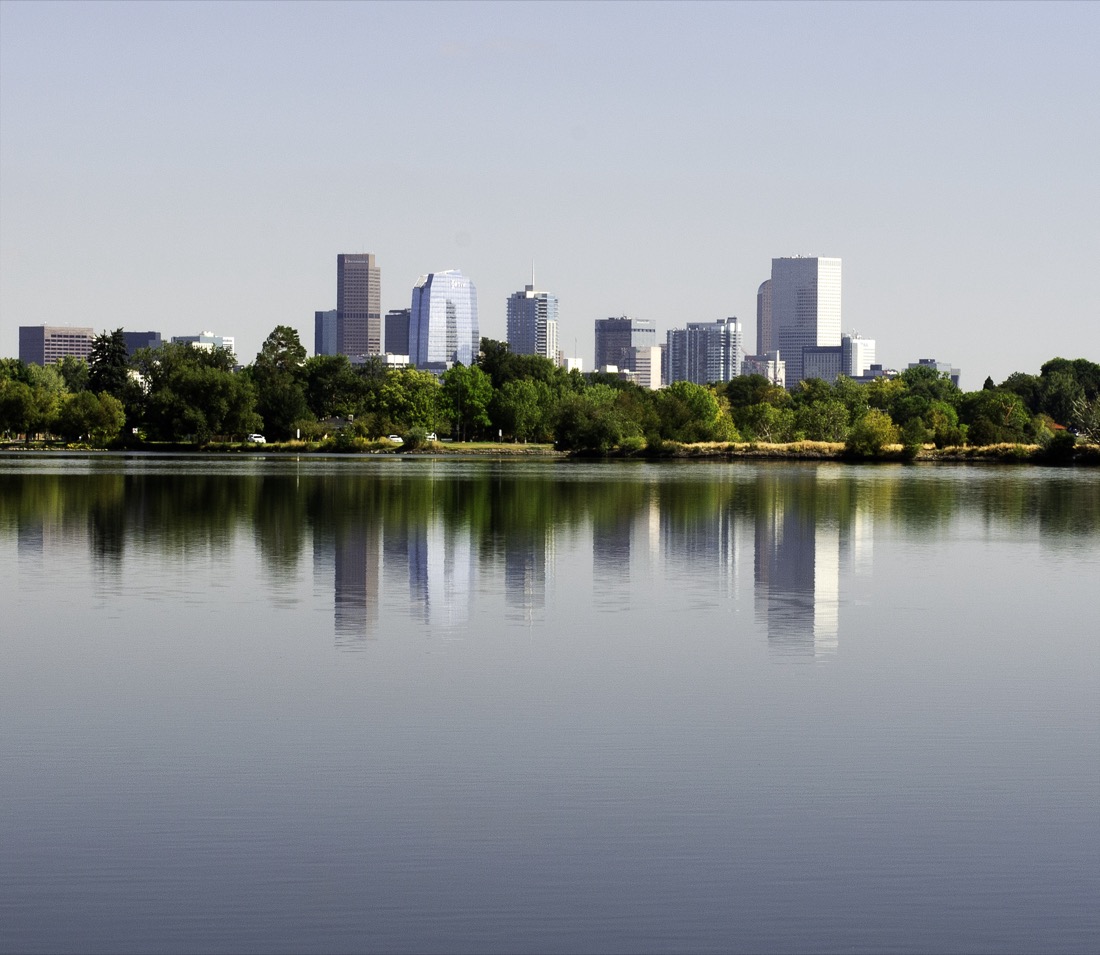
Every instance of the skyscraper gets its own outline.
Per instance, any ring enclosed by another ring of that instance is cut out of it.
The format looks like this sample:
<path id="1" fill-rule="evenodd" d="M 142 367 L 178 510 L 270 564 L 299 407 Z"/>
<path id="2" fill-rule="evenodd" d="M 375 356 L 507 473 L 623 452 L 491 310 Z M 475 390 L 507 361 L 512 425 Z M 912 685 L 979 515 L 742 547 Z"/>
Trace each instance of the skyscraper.
<path id="1" fill-rule="evenodd" d="M 380 269 L 376 266 L 374 254 L 338 254 L 337 285 L 337 352 L 353 357 L 381 354 Z"/>
<path id="2" fill-rule="evenodd" d="M 651 320 L 643 320 L 623 316 L 595 320 L 595 366 L 597 370 L 605 366 L 617 366 L 620 370 L 630 367 L 634 357 L 632 349 L 642 347 L 651 347 L 657 345 L 655 325 Z"/>
<path id="3" fill-rule="evenodd" d="M 322 356 L 331 356 L 339 354 L 338 342 L 339 314 L 337 310 L 315 311 L 315 355 Z"/>
<path id="4" fill-rule="evenodd" d="M 710 322 L 688 323 L 686 328 L 669 330 L 667 337 L 667 380 L 670 384 L 677 381 L 687 381 L 702 385 L 714 382 L 724 382 L 740 375 L 744 351 L 742 341 L 742 327 L 737 317 Z"/>
<path id="5" fill-rule="evenodd" d="M 470 366 L 480 351 L 476 289 L 473 283 L 458 270 L 450 270 L 421 276 L 412 290 L 409 330 L 409 362 L 419 369 L 441 372 L 457 362 Z"/>
<path id="6" fill-rule="evenodd" d="M 772 314 L 772 302 L 771 279 L 764 281 L 759 287 L 757 295 L 757 335 L 756 350 L 757 354 L 762 355 L 775 350 Z"/>
<path id="7" fill-rule="evenodd" d="M 409 356 L 409 350 L 410 308 L 388 310 L 385 319 L 385 349 L 388 354 Z"/>
<path id="8" fill-rule="evenodd" d="M 787 387 L 793 387 L 805 377 L 803 370 L 803 348 L 834 347 L 841 346 L 841 258 L 799 257 L 794 258 L 776 258 L 772 260 L 771 293 L 772 333 L 781 358 L 785 361 Z"/>
<path id="9" fill-rule="evenodd" d="M 510 351 L 516 354 L 537 355 L 557 361 L 557 333 L 558 299 L 551 293 L 536 291 L 532 285 L 526 285 L 524 291 L 512 293 L 507 302 L 507 339 Z"/>

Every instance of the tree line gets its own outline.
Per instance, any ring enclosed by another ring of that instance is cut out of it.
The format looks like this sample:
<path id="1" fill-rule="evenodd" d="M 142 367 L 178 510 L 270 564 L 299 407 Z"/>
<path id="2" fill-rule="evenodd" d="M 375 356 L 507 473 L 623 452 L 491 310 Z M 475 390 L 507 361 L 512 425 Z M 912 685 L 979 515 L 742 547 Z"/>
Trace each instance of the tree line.
<path id="1" fill-rule="evenodd" d="M 387 368 L 381 358 L 354 365 L 344 355 L 308 357 L 294 328 L 277 326 L 251 364 L 238 369 L 230 352 L 171 343 L 128 356 L 121 329 L 96 336 L 89 361 L 69 357 L 47 368 L 0 358 L 0 433 L 29 440 L 46 435 L 97 446 L 240 440 L 258 431 L 274 442 L 298 438 L 348 450 L 385 435 L 398 434 L 414 446 L 433 433 L 464 440 L 552 441 L 559 449 L 598 453 L 658 450 L 667 443 L 824 441 L 845 443 L 854 454 L 875 454 L 888 444 L 906 447 L 1073 442 L 1076 434 L 1100 442 L 1100 365 L 1084 359 L 1052 358 L 1034 375 L 1017 372 L 998 385 L 988 378 L 980 391 L 963 392 L 945 375 L 927 367 L 908 368 L 895 378 L 881 378 L 865 384 L 842 377 L 832 384 L 813 378 L 789 391 L 755 375 L 704 386 L 680 381 L 653 392 L 611 375 L 568 372 L 543 357 L 512 354 L 505 343 L 482 338 L 480 355 L 472 366 L 455 365 L 440 377 L 413 369 Z"/>

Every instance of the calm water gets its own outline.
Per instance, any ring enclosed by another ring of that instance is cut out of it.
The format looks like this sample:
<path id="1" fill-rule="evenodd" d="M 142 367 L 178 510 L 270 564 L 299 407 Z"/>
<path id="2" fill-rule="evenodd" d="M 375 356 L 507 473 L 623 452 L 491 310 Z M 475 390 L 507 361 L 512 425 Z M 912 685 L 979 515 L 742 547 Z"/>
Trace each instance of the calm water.
<path id="1" fill-rule="evenodd" d="M 9 952 L 417 951 L 720 951 L 1087 952 L 1100 948 L 1100 479 L 1096 473 L 1045 469 L 476 462 L 418 459 L 25 458 L 0 458 L 0 949 Z"/>

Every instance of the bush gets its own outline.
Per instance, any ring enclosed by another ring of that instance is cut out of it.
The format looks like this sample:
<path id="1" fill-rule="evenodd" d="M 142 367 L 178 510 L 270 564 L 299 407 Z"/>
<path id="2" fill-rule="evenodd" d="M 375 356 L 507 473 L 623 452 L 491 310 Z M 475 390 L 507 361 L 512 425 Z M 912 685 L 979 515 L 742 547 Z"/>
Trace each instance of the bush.
<path id="1" fill-rule="evenodd" d="M 853 426 L 846 443 L 846 449 L 849 454 L 862 457 L 878 456 L 886 446 L 898 443 L 899 437 L 897 427 L 886 412 L 872 408 Z"/>

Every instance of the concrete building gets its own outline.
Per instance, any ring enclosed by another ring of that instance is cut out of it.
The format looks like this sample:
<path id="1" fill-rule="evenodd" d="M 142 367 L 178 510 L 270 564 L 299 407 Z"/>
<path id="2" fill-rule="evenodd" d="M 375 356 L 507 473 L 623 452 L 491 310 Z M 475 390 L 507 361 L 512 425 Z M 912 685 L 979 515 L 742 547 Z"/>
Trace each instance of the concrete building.
<path id="1" fill-rule="evenodd" d="M 315 349 L 314 354 L 319 356 L 323 355 L 330 356 L 339 354 L 338 343 L 338 310 L 315 311 Z"/>
<path id="2" fill-rule="evenodd" d="M 175 344 L 182 343 L 190 344 L 195 347 L 210 350 L 220 348 L 225 350 L 235 357 L 235 338 L 231 336 L 220 336 L 211 331 L 205 330 L 196 335 L 188 336 L 173 336 L 170 341 Z"/>
<path id="3" fill-rule="evenodd" d="M 163 344 L 161 333 L 156 331 L 134 332 L 123 331 L 123 338 L 126 344 L 128 357 L 132 357 L 137 350 L 142 348 L 157 349 Z"/>
<path id="4" fill-rule="evenodd" d="M 479 354 L 480 346 L 476 289 L 473 283 L 457 269 L 422 275 L 413 288 L 410 315 L 409 338 L 409 360 L 416 368 L 441 373 L 458 361 L 469 366 Z"/>
<path id="5" fill-rule="evenodd" d="M 377 355 L 382 352 L 380 297 L 380 271 L 375 262 L 375 255 L 367 253 L 339 254 L 337 258 L 337 352 L 350 356 Z"/>
<path id="6" fill-rule="evenodd" d="M 385 319 L 385 350 L 387 354 L 408 356 L 410 352 L 409 343 L 409 333 L 411 310 L 406 308 L 387 311 Z"/>
<path id="7" fill-rule="evenodd" d="M 742 375 L 749 375 L 757 374 L 767 378 L 770 383 L 779 387 L 785 387 L 786 381 L 785 361 L 780 358 L 776 350 L 763 355 L 746 356 L 742 363 Z"/>
<path id="8" fill-rule="evenodd" d="M 558 301 L 556 296 L 546 292 L 536 291 L 532 285 L 526 285 L 524 291 L 514 293 L 507 299 L 507 341 L 511 352 L 523 355 L 538 355 L 557 362 L 558 350 Z"/>
<path id="9" fill-rule="evenodd" d="M 599 369 L 608 365 L 613 365 L 619 368 L 628 368 L 633 360 L 632 348 L 657 346 L 656 328 L 652 320 L 643 320 L 623 316 L 595 320 L 595 367 Z"/>
<path id="10" fill-rule="evenodd" d="M 658 390 L 662 384 L 662 358 L 663 346 L 655 345 L 635 348 L 633 352 L 632 373 L 629 379 L 641 387 L 650 390 Z"/>
<path id="11" fill-rule="evenodd" d="M 772 263 L 771 290 L 771 314 L 774 342 L 786 363 L 787 388 L 795 387 L 805 376 L 803 368 L 803 350 L 808 348 L 839 347 L 841 343 L 841 258 L 797 257 L 793 258 L 773 258 Z"/>
<path id="12" fill-rule="evenodd" d="M 834 383 L 843 372 L 843 351 L 842 346 L 824 346 L 820 347 L 807 347 L 803 349 L 803 380 L 818 379 L 830 384 Z"/>
<path id="13" fill-rule="evenodd" d="M 87 360 L 90 356 L 95 335 L 92 327 L 50 326 L 44 324 L 35 326 L 19 326 L 19 359 L 25 363 L 44 366 L 55 363 L 64 357 L 71 356 Z"/>
<path id="14" fill-rule="evenodd" d="M 759 286 L 757 296 L 757 332 L 756 353 L 762 355 L 776 350 L 772 314 L 772 284 L 770 279 L 765 281 Z"/>
<path id="15" fill-rule="evenodd" d="M 736 317 L 709 322 L 690 323 L 683 329 L 672 329 L 667 334 L 665 380 L 670 384 L 676 381 L 687 381 L 702 385 L 729 380 L 740 375 L 744 355 L 742 325 Z"/>
<path id="16" fill-rule="evenodd" d="M 876 340 L 865 338 L 854 332 L 850 334 L 842 335 L 841 343 L 842 351 L 842 364 L 841 373 L 850 378 L 861 377 L 875 363 L 876 355 Z"/>

